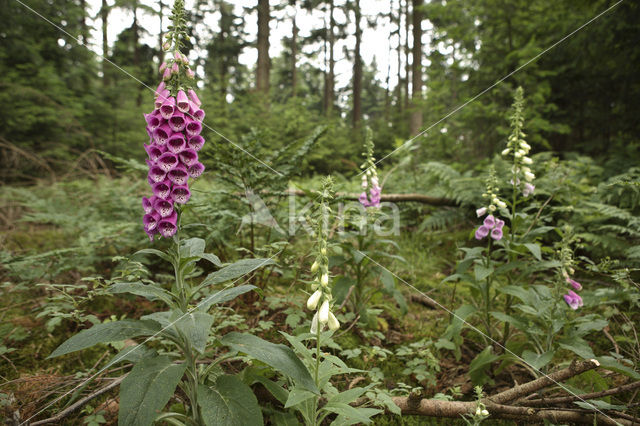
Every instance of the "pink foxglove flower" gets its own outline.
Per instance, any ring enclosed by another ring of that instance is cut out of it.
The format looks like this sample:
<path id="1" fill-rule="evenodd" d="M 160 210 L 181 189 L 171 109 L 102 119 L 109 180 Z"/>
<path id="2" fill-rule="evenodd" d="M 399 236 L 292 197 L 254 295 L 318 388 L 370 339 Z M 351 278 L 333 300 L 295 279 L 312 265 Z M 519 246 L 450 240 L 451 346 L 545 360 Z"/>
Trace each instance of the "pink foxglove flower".
<path id="1" fill-rule="evenodd" d="M 484 225 L 482 225 L 477 229 L 475 233 L 475 237 L 477 240 L 481 240 L 484 238 L 489 234 L 490 230 L 491 229 Z"/>
<path id="2" fill-rule="evenodd" d="M 498 241 L 502 238 L 503 234 L 503 233 L 502 229 L 495 227 L 491 232 L 491 238 L 492 238 L 497 241 Z"/>
<path id="3" fill-rule="evenodd" d="M 562 296 L 567 304 L 571 309 L 576 310 L 580 307 L 584 306 L 583 305 L 583 300 L 578 294 L 571 290 L 570 291 L 569 289 L 568 294 Z"/>
<path id="4" fill-rule="evenodd" d="M 582 285 L 578 282 L 568 277 L 566 278 L 566 282 L 572 286 L 574 290 L 578 291 L 582 290 Z"/>
<path id="5" fill-rule="evenodd" d="M 522 193 L 524 197 L 528 197 L 529 195 L 533 194 L 536 186 L 528 182 L 526 184 L 525 182 L 523 189 L 522 188 Z"/>
<path id="6" fill-rule="evenodd" d="M 146 130 L 151 140 L 143 146 L 148 156 L 147 163 L 149 170 L 147 179 L 151 188 L 151 196 L 142 198 L 144 230 L 152 241 L 158 235 L 167 238 L 173 236 L 177 231 L 178 205 L 187 203 L 191 196 L 189 181 L 202 175 L 205 169 L 204 165 L 198 161 L 198 153 L 206 142 L 201 135 L 204 112 L 200 107 L 201 103 L 193 89 L 178 90 L 171 86 L 173 80 L 169 81 L 174 73 L 179 73 L 182 61 L 186 57 L 181 56 L 169 66 L 164 65 L 164 81 L 157 87 L 153 112 L 145 114 Z"/>

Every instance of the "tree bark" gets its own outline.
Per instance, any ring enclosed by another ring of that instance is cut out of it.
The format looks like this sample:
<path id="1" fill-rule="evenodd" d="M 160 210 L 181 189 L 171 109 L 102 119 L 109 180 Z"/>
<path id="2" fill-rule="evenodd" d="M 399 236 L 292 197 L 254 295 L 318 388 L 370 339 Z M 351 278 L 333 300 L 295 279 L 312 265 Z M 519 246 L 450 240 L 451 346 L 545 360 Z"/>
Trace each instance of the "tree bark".
<path id="1" fill-rule="evenodd" d="M 397 35 L 398 39 L 397 52 L 397 84 L 396 88 L 397 94 L 397 106 L 399 111 L 402 112 L 403 108 L 403 91 L 402 86 L 403 82 L 402 77 L 402 14 L 402 0 L 398 0 L 398 4 L 397 19 L 396 23 L 397 25 Z"/>
<path id="2" fill-rule="evenodd" d="M 328 37 L 329 47 L 329 63 L 327 99 L 327 114 L 329 117 L 332 113 L 334 105 L 335 91 L 335 59 L 334 55 L 335 37 L 334 30 L 335 32 L 334 4 L 334 0 L 330 0 L 329 5 L 329 33 Z"/>
<path id="3" fill-rule="evenodd" d="M 102 28 L 102 56 L 103 58 L 101 63 L 102 77 L 102 82 L 105 87 L 108 85 L 107 68 L 107 64 L 106 57 L 107 59 L 109 54 L 108 49 L 108 25 L 109 7 L 106 0 L 102 0 L 100 13 Z"/>
<path id="4" fill-rule="evenodd" d="M 404 25 L 404 38 L 405 42 L 404 46 L 405 62 L 405 76 L 403 81 L 404 87 L 404 103 L 403 107 L 405 111 L 409 106 L 410 91 L 409 93 L 410 70 L 409 53 L 410 53 L 409 44 L 409 29 L 410 25 L 409 20 L 409 0 L 405 0 L 404 5 L 404 19 L 405 17 Z"/>
<path id="5" fill-rule="evenodd" d="M 362 90 L 362 59 L 360 55 L 362 31 L 360 27 L 361 15 L 359 0 L 355 0 L 354 8 L 355 16 L 355 31 L 356 41 L 354 54 L 353 77 L 353 127 L 356 128 L 359 126 L 362 116 L 362 106 L 361 102 Z"/>
<path id="6" fill-rule="evenodd" d="M 256 73 L 256 87 L 257 91 L 268 95 L 269 89 L 270 62 L 269 53 L 269 31 L 270 9 L 269 0 L 258 0 L 258 26 L 257 45 L 258 55 Z"/>
<path id="7" fill-rule="evenodd" d="M 297 10 L 296 0 L 293 3 L 294 10 L 294 14 L 292 18 L 292 30 L 291 53 L 291 57 L 292 65 L 291 63 L 292 83 L 292 97 L 296 98 L 297 94 L 297 65 L 298 47 L 297 43 L 298 33 L 298 28 L 296 20 Z"/>
<path id="8" fill-rule="evenodd" d="M 137 12 L 138 4 L 137 0 L 132 3 L 133 19 L 132 29 L 133 35 L 133 61 L 136 72 L 140 72 L 140 60 L 139 37 L 139 30 Z M 142 104 L 142 95 L 141 88 L 138 88 L 138 94 L 136 100 L 137 107 Z"/>
<path id="9" fill-rule="evenodd" d="M 424 0 L 412 0 L 413 9 L 412 14 L 412 36 L 413 40 L 412 53 L 412 100 L 410 122 L 410 132 L 411 136 L 417 135 L 422 126 L 422 112 L 421 108 L 422 92 L 422 30 L 421 26 L 422 20 L 422 16 L 421 7 Z"/>

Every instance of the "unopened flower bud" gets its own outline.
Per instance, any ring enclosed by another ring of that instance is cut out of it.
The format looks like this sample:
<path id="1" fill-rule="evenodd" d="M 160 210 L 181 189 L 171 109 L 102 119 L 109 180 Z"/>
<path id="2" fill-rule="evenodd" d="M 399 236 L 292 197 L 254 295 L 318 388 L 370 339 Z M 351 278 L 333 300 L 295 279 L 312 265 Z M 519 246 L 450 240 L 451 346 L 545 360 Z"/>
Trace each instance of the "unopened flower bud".
<path id="1" fill-rule="evenodd" d="M 307 303 L 307 308 L 310 310 L 315 310 L 317 306 L 322 295 L 322 292 L 319 290 L 317 290 L 308 298 Z"/>
<path id="2" fill-rule="evenodd" d="M 323 256 L 326 256 L 327 252 L 326 248 L 324 246 L 320 251 Z"/>
<path id="3" fill-rule="evenodd" d="M 328 277 L 328 273 L 327 275 L 326 273 L 321 276 L 321 283 L 323 286 L 327 286 L 329 281 Z"/>
<path id="4" fill-rule="evenodd" d="M 500 200 L 499 199 L 496 203 L 499 208 L 506 208 L 506 203 L 504 201 Z"/>
<path id="5" fill-rule="evenodd" d="M 171 43 L 170 41 L 166 41 L 163 45 L 162 47 L 164 51 L 168 51 L 171 47 Z"/>
<path id="6" fill-rule="evenodd" d="M 524 175 L 525 179 L 529 182 L 530 182 L 535 179 L 535 175 L 533 173 L 529 172 L 525 172 Z"/>
<path id="7" fill-rule="evenodd" d="M 328 300 L 324 300 L 318 312 L 318 318 L 320 322 L 320 323 L 325 324 L 328 322 L 330 310 L 329 312 L 329 302 Z"/>
<path id="8" fill-rule="evenodd" d="M 328 321 L 328 326 L 330 330 L 334 331 L 340 328 L 340 324 L 338 320 L 332 312 L 329 312 Z"/>
<path id="9" fill-rule="evenodd" d="M 524 157 L 522 160 L 523 164 L 531 165 L 533 162 L 533 160 L 529 157 Z"/>
<path id="10" fill-rule="evenodd" d="M 163 73 L 163 80 L 167 81 L 168 80 L 171 78 L 172 73 L 170 68 L 166 68 Z"/>
<path id="11" fill-rule="evenodd" d="M 496 206 L 492 204 L 492 205 L 489 206 L 489 210 L 492 212 L 496 210 Z"/>
<path id="12" fill-rule="evenodd" d="M 501 155 L 505 156 L 509 154 L 510 153 L 510 149 L 508 148 L 504 149 L 501 153 Z"/>
<path id="13" fill-rule="evenodd" d="M 315 260 L 310 269 L 312 273 L 317 271 L 319 266 L 318 262 L 316 261 Z"/>
<path id="14" fill-rule="evenodd" d="M 476 412 L 475 411 L 476 416 L 480 416 L 482 415 L 482 411 L 480 407 L 477 407 Z"/>
<path id="15" fill-rule="evenodd" d="M 162 63 L 159 68 L 159 72 L 165 72 L 163 71 L 167 68 L 167 64 L 166 62 L 162 62 Z"/>
<path id="16" fill-rule="evenodd" d="M 179 72 L 179 68 L 178 63 L 174 62 L 171 68 L 171 72 L 174 74 L 178 74 Z"/>
<path id="17" fill-rule="evenodd" d="M 481 412 L 482 416 L 489 416 L 489 414 L 488 410 L 484 409 Z"/>
<path id="18" fill-rule="evenodd" d="M 487 211 L 487 208 L 485 207 L 483 207 L 476 210 L 477 217 L 480 217 L 485 215 Z"/>
<path id="19" fill-rule="evenodd" d="M 186 73 L 187 77 L 192 79 L 195 78 L 195 74 L 193 70 L 191 68 L 187 68 L 186 71 Z"/>

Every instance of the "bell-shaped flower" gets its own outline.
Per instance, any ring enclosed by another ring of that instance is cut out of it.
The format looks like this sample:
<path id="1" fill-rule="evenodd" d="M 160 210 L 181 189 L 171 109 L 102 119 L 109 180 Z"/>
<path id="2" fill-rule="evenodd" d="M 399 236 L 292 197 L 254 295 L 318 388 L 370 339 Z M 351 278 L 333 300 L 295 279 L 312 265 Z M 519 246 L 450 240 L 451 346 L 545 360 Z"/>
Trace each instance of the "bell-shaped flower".
<path id="1" fill-rule="evenodd" d="M 328 321 L 330 310 L 329 302 L 328 300 L 324 300 L 318 312 L 318 319 L 322 324 L 326 324 Z"/>
<path id="2" fill-rule="evenodd" d="M 477 217 L 481 217 L 485 215 L 487 211 L 487 208 L 485 207 L 483 207 L 478 209 L 477 208 L 476 213 Z"/>
<path id="3" fill-rule="evenodd" d="M 535 175 L 531 172 L 528 171 L 524 172 L 525 181 L 530 182 L 535 179 Z"/>
<path id="4" fill-rule="evenodd" d="M 198 151 L 203 147 L 205 141 L 203 137 L 200 135 L 195 135 L 197 136 L 190 137 L 188 140 L 188 147 L 192 149 L 197 152 Z"/>
<path id="5" fill-rule="evenodd" d="M 205 166 L 201 163 L 199 161 L 188 167 L 188 173 L 191 178 L 197 178 L 202 175 L 205 169 Z"/>
<path id="6" fill-rule="evenodd" d="M 365 207 L 369 207 L 369 201 L 366 192 L 362 192 L 359 197 L 359 201 L 361 205 Z"/>
<path id="7" fill-rule="evenodd" d="M 183 113 L 179 111 L 174 111 L 173 115 L 168 119 L 168 123 L 173 132 L 179 132 L 183 131 L 186 125 L 186 121 L 185 117 Z"/>
<path id="8" fill-rule="evenodd" d="M 202 129 L 202 125 L 199 121 L 195 120 L 187 120 L 186 128 L 186 132 L 188 136 L 192 136 L 199 135 Z"/>
<path id="9" fill-rule="evenodd" d="M 149 198 L 145 197 L 142 198 L 142 204 L 145 214 L 149 214 L 153 212 L 155 210 L 154 209 L 153 205 L 156 199 L 157 198 L 153 196 Z"/>
<path id="10" fill-rule="evenodd" d="M 310 332 L 312 334 L 317 334 L 318 332 L 318 327 L 320 326 L 320 322 L 318 318 L 318 312 L 316 312 L 313 317 L 311 321 Z"/>
<path id="11" fill-rule="evenodd" d="M 148 213 L 143 216 L 143 221 L 144 229 L 147 231 L 152 231 L 156 229 L 158 224 L 161 220 L 161 217 L 157 212 L 153 211 L 149 213 Z"/>
<path id="12" fill-rule="evenodd" d="M 177 231 L 177 226 L 175 220 L 174 221 L 168 220 L 162 220 L 158 225 L 158 231 L 163 237 L 168 238 L 174 235 Z"/>
<path id="13" fill-rule="evenodd" d="M 171 192 L 171 198 L 174 202 L 179 204 L 183 204 L 187 203 L 191 195 L 191 194 L 187 186 L 174 186 Z"/>
<path id="14" fill-rule="evenodd" d="M 340 327 L 340 323 L 333 313 L 329 311 L 328 322 L 328 326 L 330 330 L 334 331 L 339 329 Z"/>
<path id="15" fill-rule="evenodd" d="M 578 291 L 582 290 L 582 285 L 578 282 L 568 277 L 566 278 L 566 282 L 572 286 L 574 290 Z"/>
<path id="16" fill-rule="evenodd" d="M 153 132 L 154 139 L 157 145 L 165 145 L 166 142 L 173 133 L 169 125 L 168 124 L 164 124 L 156 128 Z"/>
<path id="17" fill-rule="evenodd" d="M 535 189 L 535 185 L 531 184 L 532 183 L 526 182 L 522 190 L 522 193 L 524 197 L 528 197 L 529 195 L 533 194 Z"/>
<path id="18" fill-rule="evenodd" d="M 175 107 L 176 103 L 175 98 L 171 97 L 168 97 L 163 103 L 160 108 L 160 112 L 163 118 L 167 120 L 172 116 L 175 110 Z"/>
<path id="19" fill-rule="evenodd" d="M 185 139 L 182 133 L 175 133 L 167 140 L 166 147 L 169 152 L 176 154 L 181 153 L 185 149 L 186 145 Z"/>
<path id="20" fill-rule="evenodd" d="M 327 273 L 323 273 L 320 280 L 321 285 L 325 287 L 328 286 L 329 280 L 328 274 Z"/>
<path id="21" fill-rule="evenodd" d="M 504 221 L 500 219 L 496 219 L 495 228 L 501 230 L 503 227 L 505 223 Z"/>
<path id="22" fill-rule="evenodd" d="M 167 173 L 164 169 L 157 165 L 155 165 L 150 168 L 148 175 L 149 180 L 154 184 L 158 182 L 164 181 L 167 175 Z"/>
<path id="23" fill-rule="evenodd" d="M 169 89 L 164 89 L 161 91 L 157 92 L 157 95 L 154 103 L 155 109 L 159 111 L 159 110 L 164 103 L 170 98 L 171 98 Z"/>
<path id="24" fill-rule="evenodd" d="M 188 149 L 185 149 L 179 154 L 180 160 L 185 166 L 189 167 L 197 162 L 198 162 L 198 156 L 196 151 L 190 148 L 186 148 Z"/>
<path id="25" fill-rule="evenodd" d="M 155 130 L 161 123 L 160 116 L 159 118 L 156 114 L 150 113 L 152 114 L 144 114 L 145 121 L 146 121 L 148 126 L 151 131 Z"/>
<path id="26" fill-rule="evenodd" d="M 174 168 L 178 165 L 178 156 L 170 152 L 166 152 L 160 156 L 156 164 L 166 172 L 168 172 Z"/>
<path id="27" fill-rule="evenodd" d="M 165 152 L 164 147 L 156 145 L 144 145 L 145 150 L 147 153 L 151 162 L 155 163 L 161 155 Z"/>
<path id="28" fill-rule="evenodd" d="M 190 99 L 195 105 L 199 107 L 201 106 L 201 102 L 198 97 L 196 93 L 193 89 L 189 89 L 188 91 L 188 95 Z"/>
<path id="29" fill-rule="evenodd" d="M 569 290 L 567 295 L 563 295 L 563 297 L 565 301 L 571 309 L 576 310 L 580 307 L 583 306 L 583 300 L 578 294 L 571 290 Z"/>
<path id="30" fill-rule="evenodd" d="M 320 290 L 316 290 L 308 299 L 306 304 L 307 308 L 311 310 L 315 310 L 319 302 L 322 295 L 322 293 Z"/>
<path id="31" fill-rule="evenodd" d="M 161 93 L 166 90 L 166 83 L 163 81 L 161 81 L 157 87 L 155 92 L 156 94 L 157 95 Z M 164 70 L 160 70 L 161 73 Z M 166 66 L 165 67 L 166 69 Z"/>
<path id="32" fill-rule="evenodd" d="M 157 199 L 154 204 L 154 208 L 157 213 L 163 218 L 165 218 L 171 215 L 174 211 L 173 207 L 173 203 L 170 201 L 162 199 Z"/>
<path id="33" fill-rule="evenodd" d="M 183 90 L 179 90 L 177 95 L 176 98 L 176 104 L 179 111 L 183 113 L 188 113 L 189 111 L 189 99 L 188 99 L 186 94 Z"/>
<path id="34" fill-rule="evenodd" d="M 178 164 L 176 167 L 167 173 L 167 176 L 170 181 L 176 185 L 186 185 L 188 181 L 189 175 L 186 167 L 182 164 Z"/>
<path id="35" fill-rule="evenodd" d="M 495 225 L 495 219 L 493 215 L 490 215 L 486 217 L 483 222 L 484 226 L 488 227 L 489 228 L 493 228 Z"/>
<path id="36" fill-rule="evenodd" d="M 491 238 L 492 238 L 497 241 L 498 241 L 503 237 L 503 233 L 502 229 L 495 227 L 491 232 Z"/>
<path id="37" fill-rule="evenodd" d="M 480 240 L 484 238 L 489 234 L 490 230 L 490 228 L 484 225 L 482 225 L 476 230 L 475 234 L 475 238 L 478 240 Z"/>
<path id="38" fill-rule="evenodd" d="M 154 195 L 158 198 L 164 199 L 168 199 L 168 198 L 171 193 L 171 182 L 168 180 L 164 180 L 166 181 L 159 182 L 153 185 L 152 190 Z"/>
<path id="39" fill-rule="evenodd" d="M 197 109 L 193 114 L 193 117 L 198 121 L 202 123 L 205 117 L 205 111 L 201 109 Z"/>

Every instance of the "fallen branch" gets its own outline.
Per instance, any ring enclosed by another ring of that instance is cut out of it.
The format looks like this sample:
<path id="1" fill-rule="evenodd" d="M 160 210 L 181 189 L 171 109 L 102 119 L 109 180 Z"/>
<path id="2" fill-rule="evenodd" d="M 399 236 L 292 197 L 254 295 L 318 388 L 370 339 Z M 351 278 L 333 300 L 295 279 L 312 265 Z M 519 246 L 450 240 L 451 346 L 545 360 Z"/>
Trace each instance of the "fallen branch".
<path id="1" fill-rule="evenodd" d="M 569 403 L 578 400 L 584 400 L 600 398 L 604 397 L 629 391 L 640 387 L 640 381 L 631 383 L 603 391 L 582 394 L 577 396 L 575 395 L 563 397 L 545 398 L 522 401 L 517 401 L 518 405 L 529 407 L 534 407 L 555 404 Z"/>
<path id="2" fill-rule="evenodd" d="M 410 300 L 413 302 L 418 303 L 426 307 L 433 309 L 439 309 L 439 307 L 437 303 L 431 298 L 422 294 L 412 293 L 410 296 Z"/>
<path id="3" fill-rule="evenodd" d="M 60 421 L 81 408 L 95 398 L 107 392 L 120 385 L 120 384 L 128 374 L 123 375 L 123 376 L 116 378 L 107 386 L 103 387 L 81 399 L 67 408 L 59 412 L 59 413 L 52 417 L 31 423 L 31 426 L 43 425 L 53 423 L 59 424 Z"/>

